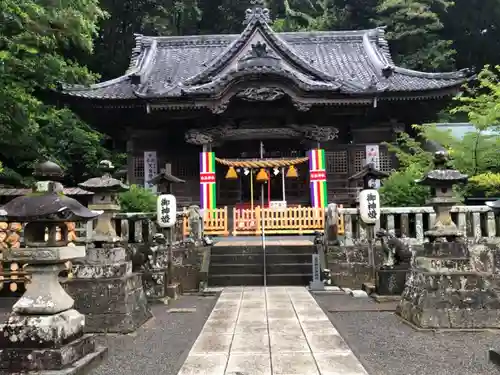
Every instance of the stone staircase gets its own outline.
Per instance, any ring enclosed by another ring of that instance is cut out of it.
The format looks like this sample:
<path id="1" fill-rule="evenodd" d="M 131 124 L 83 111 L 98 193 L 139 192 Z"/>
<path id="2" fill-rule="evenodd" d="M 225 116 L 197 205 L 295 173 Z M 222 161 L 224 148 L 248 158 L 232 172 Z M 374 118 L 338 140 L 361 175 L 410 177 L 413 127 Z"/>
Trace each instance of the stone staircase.
<path id="1" fill-rule="evenodd" d="M 242 242 L 241 244 L 227 244 L 219 243 L 212 247 L 208 282 L 209 286 L 231 286 L 252 285 L 259 286 L 264 285 L 264 255 L 262 247 L 258 242 L 250 245 Z M 268 285 L 308 285 L 312 278 L 312 271 L 311 256 L 314 249 L 314 245 L 275 244 L 266 245 L 266 272 Z"/>

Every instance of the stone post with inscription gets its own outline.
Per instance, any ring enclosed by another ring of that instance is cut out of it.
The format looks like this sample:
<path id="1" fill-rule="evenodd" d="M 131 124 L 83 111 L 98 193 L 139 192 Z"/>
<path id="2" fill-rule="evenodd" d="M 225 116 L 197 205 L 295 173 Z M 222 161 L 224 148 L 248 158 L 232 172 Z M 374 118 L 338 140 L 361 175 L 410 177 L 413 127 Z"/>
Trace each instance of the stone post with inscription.
<path id="1" fill-rule="evenodd" d="M 374 239 L 374 231 L 375 225 L 380 219 L 380 197 L 378 191 L 374 189 L 364 189 L 359 194 L 358 200 L 359 208 L 360 218 L 367 232 L 368 246 L 368 261 L 372 271 L 372 278 L 375 278 L 375 266 Z"/>
<path id="2" fill-rule="evenodd" d="M 24 295 L 14 304 L 12 312 L 5 323 L 0 325 L 0 374 L 24 373 L 49 374 L 53 375 L 81 373 L 88 366 L 105 354 L 106 348 L 96 346 L 93 336 L 84 334 L 85 316 L 74 309 L 74 301 L 61 286 L 57 275 L 66 268 L 64 262 L 85 256 L 85 246 L 68 246 L 68 231 L 66 222 L 82 222 L 95 218 L 98 214 L 89 210 L 77 201 L 58 192 L 51 180 L 62 176 L 62 170 L 54 163 L 46 162 L 38 165 L 35 170 L 35 177 L 44 182 L 37 185 L 39 189 L 32 194 L 15 198 L 0 209 L 3 220 L 15 222 L 27 222 L 24 230 L 25 248 L 10 248 L 3 251 L 4 260 L 28 263 L 27 271 L 31 273 L 31 280 Z"/>
<path id="3" fill-rule="evenodd" d="M 453 187 L 458 184 L 467 182 L 468 177 L 449 167 L 449 156 L 445 151 L 435 153 L 435 169 L 427 173 L 419 183 L 431 187 L 431 197 L 428 204 L 432 205 L 436 213 L 435 221 L 424 234 L 429 240 L 415 255 L 397 311 L 400 316 L 417 327 L 433 329 L 446 328 L 468 329 L 489 328 L 500 328 L 500 300 L 492 269 L 479 267 L 471 261 L 470 250 L 466 240 L 453 221 L 450 210 L 458 201 L 453 195 Z M 489 258 L 486 252 L 484 258 Z"/>
<path id="4" fill-rule="evenodd" d="M 87 256 L 82 260 L 74 264 L 72 272 L 73 278 L 67 280 L 64 285 L 68 292 L 75 300 L 75 307 L 87 316 L 86 331 L 94 332 L 128 333 L 134 331 L 151 317 L 151 312 L 143 288 L 141 275 L 132 272 L 132 261 L 127 258 L 127 253 L 122 238 L 117 236 L 113 214 L 119 211 L 118 192 L 127 191 L 129 187 L 109 174 L 114 169 L 110 161 L 103 161 L 99 164 L 103 176 L 90 179 L 79 185 L 83 189 L 94 192 L 93 200 L 89 208 L 102 211 L 93 231 L 90 242 L 87 247 Z"/>

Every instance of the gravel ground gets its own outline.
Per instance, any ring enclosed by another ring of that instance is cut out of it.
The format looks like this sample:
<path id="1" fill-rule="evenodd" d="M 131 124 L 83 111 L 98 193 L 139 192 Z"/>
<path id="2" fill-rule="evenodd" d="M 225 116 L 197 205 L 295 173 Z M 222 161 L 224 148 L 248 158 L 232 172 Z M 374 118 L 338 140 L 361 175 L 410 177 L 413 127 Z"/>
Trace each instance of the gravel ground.
<path id="1" fill-rule="evenodd" d="M 487 356 L 489 347 L 496 347 L 500 349 L 500 333 L 486 332 L 475 333 L 455 332 L 444 332 L 440 333 L 416 331 L 404 323 L 392 312 L 368 312 L 364 311 L 352 312 L 327 313 L 329 318 L 371 375 L 493 375 L 500 374 L 500 369 L 488 361 Z M 343 305 L 347 306 L 354 302 L 352 297 L 341 295 L 315 295 L 316 300 L 325 311 L 332 310 L 334 306 Z M 359 300 L 354 303 L 359 304 Z"/>
<path id="2" fill-rule="evenodd" d="M 108 357 L 88 375 L 176 375 L 186 358 L 190 349 L 200 332 L 216 301 L 217 297 L 182 296 L 179 300 L 173 302 L 168 305 L 153 305 L 152 309 L 154 317 L 134 333 L 129 335 L 111 335 L 98 337 L 97 342 L 108 347 Z M 185 312 L 169 313 L 168 310 L 173 308 L 196 308 L 195 312 Z"/>

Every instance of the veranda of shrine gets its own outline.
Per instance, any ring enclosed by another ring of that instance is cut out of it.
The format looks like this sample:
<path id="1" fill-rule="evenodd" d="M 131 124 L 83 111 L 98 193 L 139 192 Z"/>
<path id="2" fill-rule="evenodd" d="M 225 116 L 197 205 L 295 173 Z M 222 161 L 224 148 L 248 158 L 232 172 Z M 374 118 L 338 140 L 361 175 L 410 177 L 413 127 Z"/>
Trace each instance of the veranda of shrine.
<path id="1" fill-rule="evenodd" d="M 393 62 L 383 28 L 355 31 L 276 33 L 270 26 L 270 14 L 261 1 L 256 1 L 246 14 L 242 33 L 238 35 L 163 37 L 136 36 L 136 46 L 131 54 L 130 66 L 123 76 L 88 87 L 63 87 L 60 100 L 74 108 L 84 118 L 112 138 L 113 148 L 127 151 L 127 179 L 129 183 L 148 186 L 161 191 L 161 186 L 152 187 L 151 180 L 160 173 L 178 177 L 172 191 L 181 206 L 200 205 L 205 215 L 205 233 L 215 235 L 248 235 L 261 233 L 263 223 L 268 234 L 304 234 L 324 230 L 324 208 L 331 202 L 347 207 L 354 206 L 361 181 L 352 183 L 349 178 L 362 170 L 366 162 L 372 162 L 382 172 L 391 172 L 396 166 L 396 162 L 383 143 L 395 141 L 397 131 L 410 129 L 411 124 L 432 121 L 434 116 L 470 77 L 469 72 L 426 73 L 398 67 Z M 263 202 L 262 206 L 261 184 L 265 184 Z"/>

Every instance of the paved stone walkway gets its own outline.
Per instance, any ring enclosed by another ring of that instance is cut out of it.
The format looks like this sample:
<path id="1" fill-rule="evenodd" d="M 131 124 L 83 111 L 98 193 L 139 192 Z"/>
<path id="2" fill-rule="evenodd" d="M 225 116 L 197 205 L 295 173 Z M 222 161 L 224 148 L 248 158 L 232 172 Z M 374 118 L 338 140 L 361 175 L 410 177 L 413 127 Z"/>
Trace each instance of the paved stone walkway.
<path id="1" fill-rule="evenodd" d="M 304 287 L 233 287 L 224 289 L 212 312 L 199 335 L 178 375 L 367 375 L 367 373 L 314 299 Z"/>

